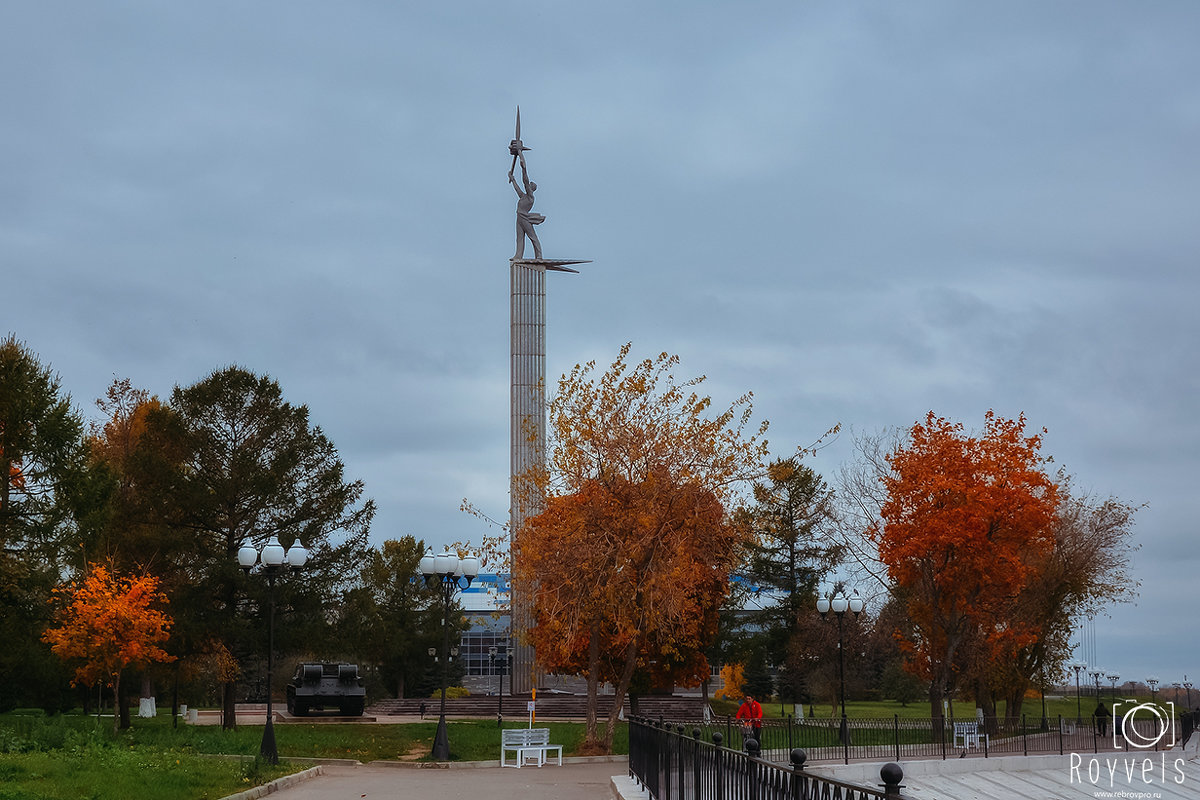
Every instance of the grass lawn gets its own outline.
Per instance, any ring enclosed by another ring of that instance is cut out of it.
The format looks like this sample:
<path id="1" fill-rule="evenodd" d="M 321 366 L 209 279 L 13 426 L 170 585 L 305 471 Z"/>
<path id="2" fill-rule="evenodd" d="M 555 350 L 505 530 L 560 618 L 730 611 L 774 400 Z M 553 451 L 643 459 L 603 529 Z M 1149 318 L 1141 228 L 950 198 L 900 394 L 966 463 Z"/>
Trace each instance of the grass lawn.
<path id="1" fill-rule="evenodd" d="M 131 729 L 112 734 L 112 719 L 65 715 L 46 718 L 39 713 L 0 715 L 0 800 L 160 800 L 217 799 L 308 767 L 308 763 L 284 761 L 276 768 L 257 760 L 263 727 L 241 725 L 236 731 L 224 731 L 218 726 L 173 726 L 169 715 L 150 719 L 133 718 Z M 396 725 L 352 724 L 284 724 L 274 726 L 280 758 L 342 758 L 360 760 L 428 760 L 436 730 L 436 721 Z M 447 725 L 452 761 L 499 760 L 500 732 L 494 721 L 453 721 Z M 583 740 L 583 724 L 550 722 L 551 741 L 563 744 L 566 757 L 576 753 Z M 621 724 L 614 738 L 614 751 L 628 753 L 627 726 Z M 504 727 L 526 727 L 516 721 Z"/>
<path id="2" fill-rule="evenodd" d="M 221 798 L 298 770 L 286 765 L 274 769 L 249 758 L 241 762 L 209 759 L 187 754 L 106 747 L 79 751 L 0 754 L 0 800 L 125 800 L 129 798 Z"/>
<path id="3" fill-rule="evenodd" d="M 363 724 L 278 724 L 274 726 L 277 749 L 281 757 L 356 759 L 364 762 L 376 760 L 429 760 L 437 725 L 434 721 L 391 725 Z M 173 730 L 169 718 L 161 717 L 153 720 L 137 720 L 127 734 L 132 745 L 165 749 L 181 749 L 200 753 L 257 754 L 262 735 L 262 726 L 240 725 L 236 731 L 222 731 L 219 726 L 180 726 Z M 448 721 L 448 734 L 452 761 L 499 760 L 500 732 L 494 720 Z M 550 728 L 552 742 L 563 745 L 564 756 L 573 756 L 583 742 L 584 726 L 578 723 L 549 722 L 536 725 Z M 628 752 L 627 726 L 621 724 L 614 737 L 614 751 L 620 755 Z M 505 728 L 526 728 L 528 723 L 512 721 Z"/>

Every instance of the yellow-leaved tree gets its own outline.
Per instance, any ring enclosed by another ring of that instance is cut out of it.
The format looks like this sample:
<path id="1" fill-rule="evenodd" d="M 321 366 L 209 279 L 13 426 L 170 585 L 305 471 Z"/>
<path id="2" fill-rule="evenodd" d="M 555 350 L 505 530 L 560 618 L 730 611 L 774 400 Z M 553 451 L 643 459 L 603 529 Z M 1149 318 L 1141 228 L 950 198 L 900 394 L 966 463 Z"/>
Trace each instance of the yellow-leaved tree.
<path id="1" fill-rule="evenodd" d="M 607 371 L 597 376 L 594 362 L 578 366 L 561 378 L 549 409 L 550 444 L 546 474 L 528 476 L 526 483 L 545 495 L 544 510 L 515 532 L 512 565 L 514 581 L 525 596 L 533 598 L 533 627 L 529 634 L 541 665 L 548 670 L 585 674 L 588 688 L 585 750 L 610 751 L 618 714 L 636 672 L 653 685 L 676 683 L 697 685 L 710 673 L 703 652 L 716 634 L 718 609 L 728 592 L 728 578 L 753 534 L 730 512 L 743 501 L 742 489 L 761 472 L 766 449 L 764 421 L 754 432 L 747 431 L 752 413 L 751 394 L 744 394 L 722 412 L 713 412 L 711 399 L 696 392 L 704 377 L 678 382 L 672 373 L 680 361 L 667 353 L 630 364 L 628 343 Z M 614 683 L 616 694 L 602 739 L 597 732 L 598 686 L 606 680 Z"/>
<path id="2" fill-rule="evenodd" d="M 720 699 L 740 700 L 742 696 L 742 688 L 745 682 L 744 665 L 737 663 L 723 665 L 720 672 L 722 686 L 713 696 Z"/>

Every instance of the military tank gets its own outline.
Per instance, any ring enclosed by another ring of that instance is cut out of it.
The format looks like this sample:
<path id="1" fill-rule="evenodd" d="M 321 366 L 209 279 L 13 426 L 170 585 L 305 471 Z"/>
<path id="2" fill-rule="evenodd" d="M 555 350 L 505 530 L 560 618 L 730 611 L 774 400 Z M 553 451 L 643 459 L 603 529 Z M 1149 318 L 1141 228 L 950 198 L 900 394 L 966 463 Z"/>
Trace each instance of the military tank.
<path id="1" fill-rule="evenodd" d="M 292 679 L 286 687 L 287 711 L 294 716 L 304 716 L 313 710 L 337 709 L 342 716 L 357 716 L 363 713 L 365 705 L 365 689 L 356 664 L 340 663 L 308 663 L 299 664 Z"/>

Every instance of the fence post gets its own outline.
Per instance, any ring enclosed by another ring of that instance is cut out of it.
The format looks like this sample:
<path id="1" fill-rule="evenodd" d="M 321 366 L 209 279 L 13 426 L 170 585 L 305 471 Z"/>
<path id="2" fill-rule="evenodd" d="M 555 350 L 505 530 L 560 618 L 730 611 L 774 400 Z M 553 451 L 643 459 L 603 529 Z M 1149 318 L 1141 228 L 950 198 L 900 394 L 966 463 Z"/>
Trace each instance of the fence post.
<path id="1" fill-rule="evenodd" d="M 1063 723 L 1062 714 L 1058 715 L 1059 743 L 1059 751 L 1060 756 L 1064 754 L 1064 743 L 1063 739 L 1064 735 L 1063 728 Z"/>
<path id="2" fill-rule="evenodd" d="M 714 732 L 712 739 L 715 749 L 714 753 L 716 760 L 716 781 L 717 787 L 716 800 L 723 800 L 725 791 L 724 769 L 725 751 L 722 746 L 723 738 L 721 732 Z"/>
<path id="3" fill-rule="evenodd" d="M 787 713 L 787 723 L 788 727 L 787 734 L 787 746 L 790 751 L 793 747 L 793 717 L 791 713 Z M 1186 740 L 1186 736 L 1183 738 Z"/>
<path id="4" fill-rule="evenodd" d="M 898 714 L 894 714 L 894 732 L 895 754 L 896 760 L 900 761 L 900 750 Z"/>
<path id="5" fill-rule="evenodd" d="M 678 788 L 677 795 L 680 800 L 684 800 L 686 790 L 684 757 L 687 744 L 685 740 L 684 731 L 684 726 L 679 723 L 676 727 L 677 758 L 678 782 Z"/>
<path id="6" fill-rule="evenodd" d="M 695 727 L 692 732 L 693 736 L 693 762 L 694 800 L 702 800 L 701 782 L 701 728 Z"/>
<path id="7" fill-rule="evenodd" d="M 884 796 L 890 798 L 900 798 L 903 786 L 902 782 L 904 775 L 902 767 L 896 763 L 890 763 L 883 766 L 880 771 L 880 776 L 883 781 Z"/>
<path id="8" fill-rule="evenodd" d="M 790 757 L 793 768 L 791 783 L 791 796 L 792 800 L 801 800 L 807 797 L 807 776 L 803 772 L 806 759 L 806 753 L 802 748 L 791 749 Z"/>
<path id="9" fill-rule="evenodd" d="M 671 768 L 672 758 L 672 739 L 669 728 L 660 716 L 656 727 L 656 731 L 662 743 L 661 750 L 662 756 L 658 767 L 660 775 L 660 798 L 670 798 L 671 794 L 672 776 Z"/>
<path id="10" fill-rule="evenodd" d="M 640 727 L 637 723 L 636 717 L 630 716 L 628 723 L 628 727 L 630 743 L 630 751 L 628 763 L 628 769 L 630 777 L 638 780 L 639 784 L 644 788 L 644 782 L 642 784 L 639 766 L 639 762 L 644 751 L 644 747 L 641 740 Z"/>
<path id="11" fill-rule="evenodd" d="M 1021 719 L 1021 723 L 1023 747 L 1023 755 L 1028 756 L 1027 726 L 1026 715 L 1022 713 Z"/>
<path id="12" fill-rule="evenodd" d="M 747 770 L 748 792 L 748 800 L 758 800 L 759 795 L 758 778 L 759 778 L 757 761 L 760 753 L 760 742 L 754 738 L 750 738 L 745 741 L 747 756 L 746 762 Z"/>
<path id="13" fill-rule="evenodd" d="M 943 760 L 945 760 L 947 755 L 946 750 L 946 743 L 945 739 L 946 729 L 945 718 L 943 716 L 939 732 L 939 735 Z M 953 717 L 950 717 L 951 726 L 953 724 Z"/>

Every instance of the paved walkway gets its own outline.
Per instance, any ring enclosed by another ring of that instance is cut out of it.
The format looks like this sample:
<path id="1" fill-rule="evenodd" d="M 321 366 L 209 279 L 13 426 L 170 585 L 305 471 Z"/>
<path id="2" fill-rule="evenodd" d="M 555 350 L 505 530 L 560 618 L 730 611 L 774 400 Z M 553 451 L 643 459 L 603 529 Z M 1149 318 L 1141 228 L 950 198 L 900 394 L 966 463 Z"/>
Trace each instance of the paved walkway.
<path id="1" fill-rule="evenodd" d="M 598 763 L 565 763 L 562 767 L 554 766 L 513 768 L 456 766 L 446 769 L 371 765 L 323 764 L 323 774 L 272 793 L 269 797 L 284 800 L 401 800 L 438 797 L 459 798 L 486 798 L 490 800 L 607 800 L 612 798 L 611 777 L 626 775 L 628 770 L 626 760 Z"/>

